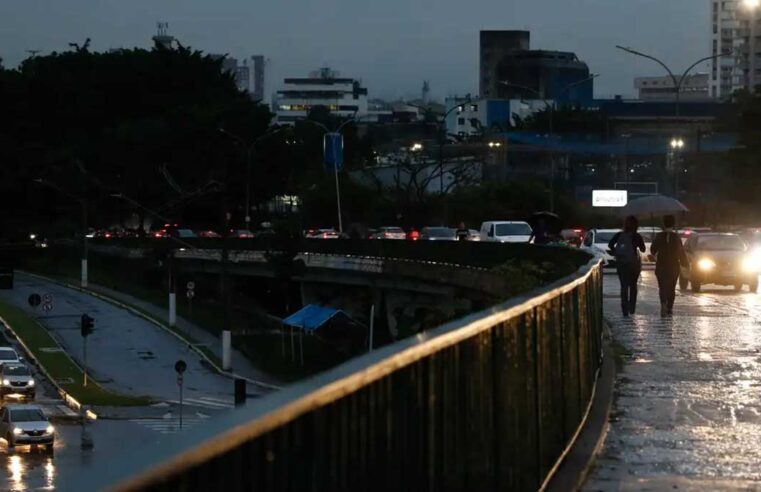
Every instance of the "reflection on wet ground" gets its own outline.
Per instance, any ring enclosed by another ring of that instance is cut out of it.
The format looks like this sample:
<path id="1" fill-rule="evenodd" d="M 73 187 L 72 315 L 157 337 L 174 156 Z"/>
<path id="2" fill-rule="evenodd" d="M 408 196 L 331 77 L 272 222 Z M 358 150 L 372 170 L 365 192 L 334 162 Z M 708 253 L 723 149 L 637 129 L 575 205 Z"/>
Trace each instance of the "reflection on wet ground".
<path id="1" fill-rule="evenodd" d="M 700 294 L 679 293 L 673 318 L 660 318 L 656 281 L 652 272 L 644 272 L 637 315 L 627 319 L 620 316 L 615 277 L 605 275 L 605 313 L 624 364 L 617 377 L 615 398 L 605 445 L 585 490 L 747 490 L 761 487 L 761 295 L 721 289 L 707 290 Z"/>

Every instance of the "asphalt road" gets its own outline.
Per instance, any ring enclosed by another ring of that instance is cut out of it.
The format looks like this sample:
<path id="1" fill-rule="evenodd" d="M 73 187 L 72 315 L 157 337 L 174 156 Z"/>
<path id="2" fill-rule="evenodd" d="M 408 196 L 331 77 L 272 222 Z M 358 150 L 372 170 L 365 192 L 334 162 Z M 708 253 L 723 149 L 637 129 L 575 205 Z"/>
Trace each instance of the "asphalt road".
<path id="1" fill-rule="evenodd" d="M 187 363 L 187 370 L 184 375 L 184 395 L 189 403 L 208 408 L 232 408 L 233 396 L 233 382 L 205 366 L 198 355 L 172 335 L 150 322 L 123 309 L 84 293 L 26 276 L 17 274 L 15 289 L 8 291 L 0 291 L 0 298 L 12 302 L 40 320 L 64 348 L 79 364 L 83 366 L 83 342 L 80 333 L 80 317 L 84 312 L 95 318 L 95 330 L 88 338 L 88 371 L 92 378 L 104 387 L 123 394 L 139 396 L 144 395 L 163 401 L 171 402 L 180 398 L 174 364 L 181 359 Z M 27 300 L 31 293 L 50 294 L 53 299 L 53 309 L 48 313 L 29 307 Z"/>
<path id="2" fill-rule="evenodd" d="M 761 295 L 708 286 L 701 294 L 678 293 L 674 317 L 660 318 L 656 284 L 653 272 L 643 273 L 637 314 L 627 319 L 621 318 L 617 279 L 612 274 L 605 277 L 605 314 L 611 325 L 612 335 L 623 364 L 617 376 L 612 414 L 604 446 L 585 488 L 589 491 L 634 490 L 761 490 Z"/>
<path id="3" fill-rule="evenodd" d="M 91 376 L 105 387 L 123 394 L 152 396 L 156 402 L 147 407 L 103 408 L 100 420 L 88 424 L 86 434 L 95 446 L 91 449 L 82 449 L 83 429 L 80 424 L 69 421 L 56 421 L 56 446 L 52 455 L 20 446 L 10 452 L 4 441 L 0 438 L 0 490 L 76 490 L 67 486 L 83 474 L 109 466 L 118 466 L 118 461 L 125 450 L 149 448 L 214 419 L 217 414 L 233 410 L 233 382 L 228 378 L 217 374 L 202 364 L 199 357 L 179 340 L 153 324 L 127 311 L 88 295 L 50 283 L 17 274 L 15 288 L 11 291 L 0 291 L 0 298 L 11 302 L 39 319 L 73 358 L 81 364 L 83 352 L 79 326 L 79 316 L 86 312 L 96 319 L 95 330 L 88 340 L 88 364 Z M 39 374 L 35 377 L 39 381 L 37 401 L 49 415 L 62 416 L 66 410 L 58 399 L 55 389 Z M 33 292 L 53 295 L 53 309 L 48 313 L 28 307 L 27 298 Z M 174 365 L 177 359 L 186 360 L 182 411 L 179 405 L 179 392 Z"/>

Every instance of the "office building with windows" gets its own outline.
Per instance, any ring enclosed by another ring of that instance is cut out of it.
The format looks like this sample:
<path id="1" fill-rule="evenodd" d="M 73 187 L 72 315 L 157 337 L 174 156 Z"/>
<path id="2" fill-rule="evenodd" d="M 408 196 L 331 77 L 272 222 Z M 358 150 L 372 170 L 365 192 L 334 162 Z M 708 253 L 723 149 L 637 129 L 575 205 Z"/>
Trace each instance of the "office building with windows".
<path id="1" fill-rule="evenodd" d="M 761 8 L 755 1 L 739 0 L 710 0 L 711 38 L 711 54 L 716 55 L 726 55 L 710 61 L 710 93 L 713 98 L 728 98 L 736 91 L 742 89 L 751 90 L 761 83 Z"/>
<path id="2" fill-rule="evenodd" d="M 296 121 L 306 118 L 311 110 L 317 107 L 325 107 L 334 115 L 343 118 L 350 118 L 365 119 L 368 114 L 368 90 L 362 87 L 360 81 L 350 78 L 340 77 L 338 73 L 328 68 L 322 68 L 303 78 L 285 78 L 282 86 L 275 94 L 273 104 L 278 124 L 290 124 Z"/>

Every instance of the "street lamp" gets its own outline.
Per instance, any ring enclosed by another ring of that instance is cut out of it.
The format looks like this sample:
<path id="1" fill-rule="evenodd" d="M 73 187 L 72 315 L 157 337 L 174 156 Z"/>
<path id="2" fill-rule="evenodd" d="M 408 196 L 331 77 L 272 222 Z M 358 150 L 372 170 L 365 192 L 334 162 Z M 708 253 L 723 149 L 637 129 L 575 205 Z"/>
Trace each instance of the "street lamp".
<path id="1" fill-rule="evenodd" d="M 250 230 L 251 212 L 250 204 L 251 190 L 251 169 L 253 153 L 256 145 L 266 138 L 286 129 L 285 127 L 272 127 L 248 144 L 243 138 L 228 131 L 223 128 L 219 128 L 219 132 L 228 136 L 241 144 L 246 150 L 246 187 L 245 210 L 245 224 L 246 230 Z"/>
<path id="2" fill-rule="evenodd" d="M 524 90 L 537 95 L 544 104 L 549 114 L 549 139 L 552 145 L 554 130 L 554 126 L 555 100 L 552 105 L 547 101 L 545 93 L 526 86 L 514 84 L 507 81 L 500 81 L 499 83 L 506 86 Z M 554 154 L 550 145 L 549 151 L 551 172 L 550 181 L 550 211 L 554 213 L 555 199 L 555 193 L 554 189 L 555 183 L 555 176 Z M 569 84 L 561 88 L 556 95 L 556 98 L 572 88 L 590 81 L 598 77 L 600 74 L 591 74 L 589 77 Z"/>
<path id="3" fill-rule="evenodd" d="M 410 151 L 415 152 L 419 152 L 423 150 L 423 144 L 419 142 L 414 142 L 410 148 Z"/>
<path id="4" fill-rule="evenodd" d="M 667 71 L 672 81 L 675 93 L 675 116 L 680 116 L 680 96 L 682 86 L 688 74 L 701 63 L 725 56 L 733 56 L 727 53 L 722 53 L 704 57 L 700 59 L 691 65 L 682 73 L 681 78 L 678 79 L 670 67 L 660 60 L 655 57 L 632 49 L 624 46 L 616 45 L 617 48 L 630 54 L 648 59 L 657 63 Z M 761 0 L 747 0 L 750 1 L 758 2 Z"/>
<path id="5" fill-rule="evenodd" d="M 679 137 L 675 137 L 670 141 L 670 145 L 671 149 L 675 151 L 683 149 L 685 145 L 685 143 L 683 139 Z"/>
<path id="6" fill-rule="evenodd" d="M 33 181 L 43 186 L 47 186 L 55 190 L 73 200 L 81 205 L 82 233 L 81 273 L 80 284 L 82 288 L 88 288 L 88 222 L 87 209 L 86 192 L 82 197 L 78 197 L 64 190 L 53 183 L 42 178 L 37 178 Z M 86 188 L 85 183 L 83 179 L 83 188 Z"/>
<path id="7" fill-rule="evenodd" d="M 309 119 L 301 120 L 301 122 L 308 123 L 318 126 L 325 131 L 325 134 L 335 133 L 340 135 L 344 127 L 351 123 L 355 123 L 363 117 L 367 116 L 357 117 L 355 112 L 354 116 L 340 124 L 334 133 L 323 123 Z M 340 190 L 338 172 L 338 163 L 333 164 L 336 188 L 337 209 L 338 219 L 339 233 L 343 233 L 343 223 L 341 206 L 340 195 Z"/>

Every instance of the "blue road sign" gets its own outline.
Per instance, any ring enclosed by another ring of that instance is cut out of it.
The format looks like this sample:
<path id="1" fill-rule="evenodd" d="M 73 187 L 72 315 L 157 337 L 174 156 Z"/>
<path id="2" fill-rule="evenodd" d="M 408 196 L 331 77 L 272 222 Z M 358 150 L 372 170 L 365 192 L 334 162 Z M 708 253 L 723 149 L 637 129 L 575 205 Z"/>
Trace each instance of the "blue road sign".
<path id="1" fill-rule="evenodd" d="M 341 171 L 343 168 L 343 136 L 339 133 L 326 133 L 324 137 L 324 162 L 326 171 L 331 172 Z"/>

